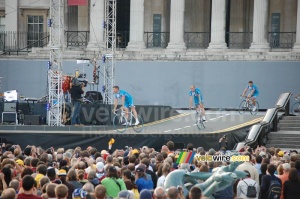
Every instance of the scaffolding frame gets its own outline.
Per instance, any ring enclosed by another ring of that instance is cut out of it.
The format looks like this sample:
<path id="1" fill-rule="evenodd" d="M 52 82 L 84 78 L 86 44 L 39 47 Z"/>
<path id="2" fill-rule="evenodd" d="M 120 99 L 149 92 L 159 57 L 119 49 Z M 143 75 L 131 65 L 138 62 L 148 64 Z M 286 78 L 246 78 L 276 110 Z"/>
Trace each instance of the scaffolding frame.
<path id="1" fill-rule="evenodd" d="M 62 102 L 63 98 L 62 81 L 63 76 L 62 73 L 62 55 L 64 48 L 64 0 L 50 0 L 50 18 L 48 21 L 48 25 L 50 28 L 50 60 L 48 63 L 48 101 L 47 110 L 48 126 L 63 126 L 62 121 Z"/>
<path id="2" fill-rule="evenodd" d="M 116 18 L 117 0 L 106 0 L 105 3 L 105 20 L 104 24 L 106 41 L 106 52 L 102 57 L 102 61 L 105 63 L 103 68 L 104 68 L 103 74 L 104 76 L 104 103 L 107 104 L 113 104 L 114 100 L 113 95 L 113 87 L 115 84 L 115 68 L 116 64 L 115 61 L 116 39 Z"/>

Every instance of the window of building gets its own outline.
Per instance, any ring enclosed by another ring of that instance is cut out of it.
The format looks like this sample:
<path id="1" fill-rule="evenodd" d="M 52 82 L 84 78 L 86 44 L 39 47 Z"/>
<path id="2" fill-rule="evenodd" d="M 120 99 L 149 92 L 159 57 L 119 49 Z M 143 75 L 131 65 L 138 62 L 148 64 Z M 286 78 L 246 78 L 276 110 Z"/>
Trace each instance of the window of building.
<path id="1" fill-rule="evenodd" d="M 5 31 L 5 17 L 4 16 L 0 16 L 0 32 Z"/>
<path id="2" fill-rule="evenodd" d="M 27 19 L 28 28 L 27 43 L 29 47 L 39 47 L 43 45 L 43 40 L 44 34 L 43 30 L 44 26 L 44 17 L 42 16 L 36 16 L 28 15 L 28 21 Z"/>

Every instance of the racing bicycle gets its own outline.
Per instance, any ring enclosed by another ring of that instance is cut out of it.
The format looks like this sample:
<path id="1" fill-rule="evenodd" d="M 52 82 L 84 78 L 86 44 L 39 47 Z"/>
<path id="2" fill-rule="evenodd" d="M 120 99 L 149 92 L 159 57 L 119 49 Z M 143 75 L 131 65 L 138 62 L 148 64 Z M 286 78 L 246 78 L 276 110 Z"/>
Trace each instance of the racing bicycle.
<path id="1" fill-rule="evenodd" d="M 129 126 L 131 126 L 135 132 L 141 132 L 143 129 L 144 124 L 142 118 L 138 115 L 139 124 L 138 125 L 134 125 L 136 121 L 136 119 L 132 111 L 128 113 L 128 120 L 126 117 L 126 112 L 122 109 L 116 109 L 114 113 L 113 122 L 114 129 L 118 132 L 121 133 L 125 132 Z"/>
<path id="2" fill-rule="evenodd" d="M 256 106 L 256 110 L 253 111 L 253 103 L 251 99 L 249 97 L 245 96 L 240 96 L 240 98 L 244 100 L 242 100 L 239 106 L 239 112 L 240 114 L 244 114 L 246 110 L 247 111 L 251 111 L 249 112 L 253 115 L 256 115 L 259 109 L 259 103 L 256 101 L 255 100 Z M 246 98 L 244 99 L 242 98 Z"/>
<path id="3" fill-rule="evenodd" d="M 300 97 L 298 97 L 294 99 L 298 102 L 296 102 L 294 103 L 291 109 L 291 113 L 294 115 L 298 115 L 296 116 L 300 115 Z"/>
<path id="4" fill-rule="evenodd" d="M 202 109 L 200 107 L 199 112 L 196 108 L 195 111 L 196 109 L 195 118 L 196 124 L 199 130 L 204 129 L 205 127 L 204 123 L 205 123 L 203 119 L 202 113 Z M 190 109 L 193 110 L 191 109 L 195 109 L 191 107 Z"/>

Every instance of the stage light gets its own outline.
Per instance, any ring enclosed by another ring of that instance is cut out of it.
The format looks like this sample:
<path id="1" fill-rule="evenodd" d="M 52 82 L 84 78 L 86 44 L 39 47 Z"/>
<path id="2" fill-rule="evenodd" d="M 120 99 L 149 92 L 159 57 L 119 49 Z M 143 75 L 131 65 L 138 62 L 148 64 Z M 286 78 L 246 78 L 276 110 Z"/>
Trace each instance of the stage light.
<path id="1" fill-rule="evenodd" d="M 102 87 L 102 92 L 104 93 L 106 90 L 106 86 L 104 84 Z"/>
<path id="2" fill-rule="evenodd" d="M 52 25 L 52 19 L 48 19 L 47 22 L 48 27 L 51 27 Z"/>
<path id="3" fill-rule="evenodd" d="M 103 54 L 102 59 L 103 63 L 107 62 L 106 61 L 106 56 L 104 55 Z"/>
<path id="4" fill-rule="evenodd" d="M 51 62 L 49 60 L 47 63 L 48 70 L 50 70 L 51 66 Z"/>
<path id="5" fill-rule="evenodd" d="M 103 26 L 104 30 L 106 27 L 106 23 L 107 22 L 103 21 Z"/>
<path id="6" fill-rule="evenodd" d="M 49 111 L 50 109 L 50 103 L 47 103 L 46 106 L 46 110 Z"/>

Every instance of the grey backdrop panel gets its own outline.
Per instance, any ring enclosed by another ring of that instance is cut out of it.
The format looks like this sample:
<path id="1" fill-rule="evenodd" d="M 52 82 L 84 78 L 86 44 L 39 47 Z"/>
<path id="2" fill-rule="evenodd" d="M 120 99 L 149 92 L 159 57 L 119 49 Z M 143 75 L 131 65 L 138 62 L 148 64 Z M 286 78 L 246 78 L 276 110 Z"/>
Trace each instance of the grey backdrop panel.
<path id="1" fill-rule="evenodd" d="M 188 94 L 190 85 L 194 84 L 201 89 L 204 97 L 205 106 L 212 108 L 237 108 L 241 100 L 239 96 L 247 84 L 248 80 L 252 80 L 258 87 L 261 95 L 257 98 L 260 103 L 260 107 L 266 109 L 274 106 L 280 94 L 286 92 L 300 93 L 300 62 L 281 62 L 259 61 L 255 62 L 245 61 L 218 61 L 180 62 L 126 61 L 118 61 L 116 71 L 116 84 L 133 95 L 135 104 L 146 105 L 166 105 L 174 107 L 189 107 L 189 98 Z M 37 61 L 29 60 L 0 60 L 0 76 L 4 77 L 3 90 L 18 90 L 20 94 L 29 97 L 41 97 L 47 94 L 47 60 L 41 60 Z M 74 74 L 76 69 L 85 70 L 88 79 L 92 81 L 93 65 L 81 64 L 77 65 L 76 61 L 66 61 L 63 63 L 64 73 Z M 99 92 L 103 84 L 103 78 L 100 74 Z M 86 91 L 90 90 L 89 86 Z"/>

